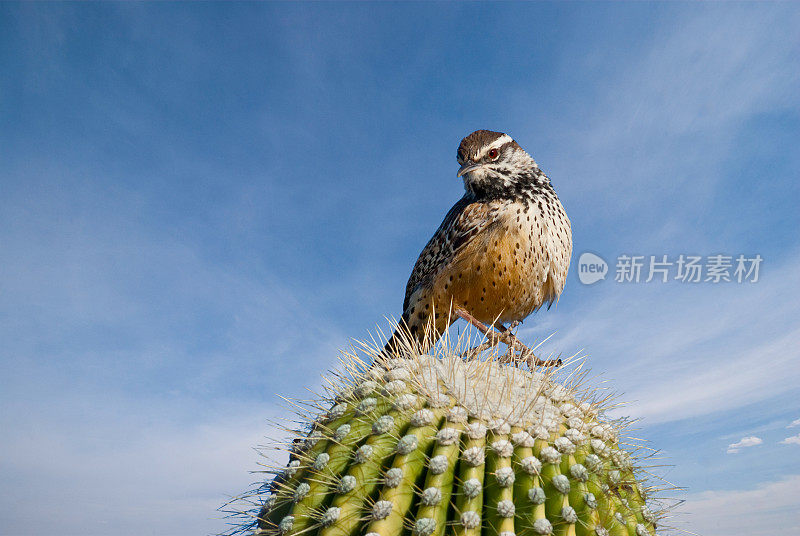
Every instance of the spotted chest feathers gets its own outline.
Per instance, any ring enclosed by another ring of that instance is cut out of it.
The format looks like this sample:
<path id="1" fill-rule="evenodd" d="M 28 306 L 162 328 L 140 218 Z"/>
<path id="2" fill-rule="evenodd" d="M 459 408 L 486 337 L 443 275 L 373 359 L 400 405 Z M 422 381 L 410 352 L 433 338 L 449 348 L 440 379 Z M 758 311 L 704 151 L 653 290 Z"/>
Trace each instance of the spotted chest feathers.
<path id="1" fill-rule="evenodd" d="M 452 302 L 463 307 L 484 323 L 505 322 L 521 320 L 546 303 L 551 303 L 557 299 L 564 287 L 572 249 L 570 223 L 556 195 L 537 195 L 518 198 L 514 200 L 500 199 L 482 203 L 480 207 L 464 207 L 465 211 L 484 211 L 481 224 L 470 228 L 468 240 L 462 248 L 455 248 L 451 257 L 444 262 L 410 295 L 404 317 L 413 326 L 427 321 L 434 307 L 436 330 L 445 329 L 448 320 L 446 312 Z M 449 241 L 456 242 L 464 237 L 454 236 Z"/>

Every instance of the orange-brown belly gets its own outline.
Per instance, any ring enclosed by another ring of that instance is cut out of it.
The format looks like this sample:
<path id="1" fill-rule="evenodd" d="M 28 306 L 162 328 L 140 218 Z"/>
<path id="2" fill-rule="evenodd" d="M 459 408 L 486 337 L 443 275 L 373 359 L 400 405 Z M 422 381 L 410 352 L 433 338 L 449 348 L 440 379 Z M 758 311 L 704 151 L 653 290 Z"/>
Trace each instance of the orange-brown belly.
<path id="1" fill-rule="evenodd" d="M 433 299 L 435 304 L 442 304 L 449 308 L 451 302 L 463 307 L 484 323 L 507 322 L 523 319 L 540 306 L 548 297 L 549 290 L 546 283 L 547 265 L 544 249 L 533 239 L 531 233 L 518 232 L 516 228 L 499 226 L 495 229 L 486 233 L 465 248 L 448 267 L 438 274 L 433 285 Z"/>

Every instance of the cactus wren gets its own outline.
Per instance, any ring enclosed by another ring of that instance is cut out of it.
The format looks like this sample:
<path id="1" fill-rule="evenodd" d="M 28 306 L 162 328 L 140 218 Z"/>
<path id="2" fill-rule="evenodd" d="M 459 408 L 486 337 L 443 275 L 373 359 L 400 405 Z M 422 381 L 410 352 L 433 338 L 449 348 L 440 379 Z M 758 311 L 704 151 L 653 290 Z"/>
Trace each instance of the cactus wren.
<path id="1" fill-rule="evenodd" d="M 459 317 L 471 322 L 488 335 L 497 333 L 486 328 L 485 324 L 495 324 L 506 338 L 504 323 L 518 323 L 545 304 L 550 305 L 557 300 L 564 287 L 572 250 L 572 239 L 570 222 L 549 180 L 530 156 L 507 134 L 479 129 L 463 139 L 458 147 L 457 158 L 460 167 L 456 176 L 463 178 L 466 193 L 449 211 L 438 229 L 422 251 L 407 283 L 402 318 L 408 333 L 426 350 Z M 386 351 L 396 349 L 398 330 L 386 346 Z M 511 345 L 509 339 L 499 339 Z"/>

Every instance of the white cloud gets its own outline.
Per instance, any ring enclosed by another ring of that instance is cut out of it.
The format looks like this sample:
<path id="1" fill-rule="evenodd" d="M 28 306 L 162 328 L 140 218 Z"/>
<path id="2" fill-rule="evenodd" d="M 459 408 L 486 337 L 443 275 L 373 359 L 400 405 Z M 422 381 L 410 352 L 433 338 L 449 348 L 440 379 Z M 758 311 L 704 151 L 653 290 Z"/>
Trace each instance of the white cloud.
<path id="1" fill-rule="evenodd" d="M 799 426 L 800 426 L 800 419 L 797 419 L 793 421 L 786 427 L 789 428 L 793 428 Z"/>
<path id="2" fill-rule="evenodd" d="M 791 475 L 779 481 L 763 483 L 754 489 L 738 490 L 708 491 L 687 496 L 685 505 L 679 512 L 676 523 L 689 532 L 706 536 L 726 536 L 730 535 L 769 536 L 776 534 L 800 534 L 800 503 L 797 499 L 797 491 L 800 487 L 800 475 Z"/>
<path id="3" fill-rule="evenodd" d="M 795 444 L 800 445 L 800 433 L 799 433 L 794 436 L 787 437 L 779 443 L 783 444 Z"/>
<path id="4" fill-rule="evenodd" d="M 746 436 L 739 441 L 728 446 L 727 453 L 735 453 L 739 452 L 741 448 L 745 448 L 754 446 L 759 445 L 763 443 L 762 439 L 755 436 Z"/>
<path id="5" fill-rule="evenodd" d="M 62 534 L 106 535 L 110 533 L 127 535 L 156 534 L 206 534 L 224 531 L 226 522 L 216 510 L 234 495 L 244 492 L 254 481 L 263 480 L 263 475 L 250 474 L 262 459 L 252 450 L 256 445 L 265 443 L 265 435 L 280 439 L 283 433 L 266 422 L 279 414 L 273 410 L 243 405 L 205 405 L 204 413 L 189 423 L 183 414 L 194 409 L 185 407 L 185 401 L 151 404 L 141 400 L 130 400 L 121 405 L 113 400 L 106 415 L 84 414 L 80 421 L 65 419 L 60 410 L 45 404 L 27 408 L 27 414 L 8 415 L 0 420 L 3 429 L 16 429 L 17 433 L 0 443 L 0 469 L 3 473 L 4 534 L 37 534 L 41 528 L 36 522 L 45 504 L 49 515 L 58 520 Z M 75 405 L 75 401 L 63 399 L 62 404 Z"/>

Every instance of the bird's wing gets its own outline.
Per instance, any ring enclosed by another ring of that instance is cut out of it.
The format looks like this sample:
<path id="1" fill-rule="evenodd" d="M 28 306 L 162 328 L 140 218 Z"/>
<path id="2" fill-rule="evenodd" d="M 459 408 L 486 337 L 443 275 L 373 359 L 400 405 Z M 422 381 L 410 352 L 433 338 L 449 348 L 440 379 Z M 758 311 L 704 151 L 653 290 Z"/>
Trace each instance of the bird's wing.
<path id="1" fill-rule="evenodd" d="M 419 255 L 407 284 L 403 308 L 404 313 L 407 310 L 410 298 L 417 289 L 431 281 L 438 272 L 449 264 L 460 250 L 468 244 L 483 230 L 491 223 L 490 208 L 484 203 L 475 202 L 474 196 L 466 193 L 450 210 L 437 230 Z"/>

